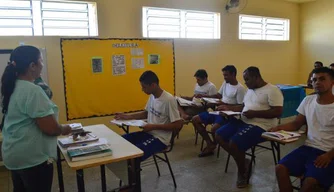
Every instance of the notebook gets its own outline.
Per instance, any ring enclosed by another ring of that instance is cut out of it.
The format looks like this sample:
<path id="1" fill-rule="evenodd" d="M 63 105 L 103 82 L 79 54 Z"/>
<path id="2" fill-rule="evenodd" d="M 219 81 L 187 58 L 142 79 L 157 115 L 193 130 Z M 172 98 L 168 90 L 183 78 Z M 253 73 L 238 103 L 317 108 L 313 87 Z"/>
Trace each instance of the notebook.
<path id="1" fill-rule="evenodd" d="M 296 132 L 292 132 L 280 130 L 281 131 L 273 132 L 268 132 L 262 133 L 262 136 L 276 140 L 290 142 L 297 140 L 298 140 L 298 139 L 301 135 L 300 133 Z"/>
<path id="2" fill-rule="evenodd" d="M 184 99 L 180 97 L 176 97 L 177 100 L 180 106 L 192 106 L 197 105 L 192 101 L 191 101 Z"/>
<path id="3" fill-rule="evenodd" d="M 222 113 L 228 115 L 228 116 L 239 115 L 241 114 L 241 112 L 227 111 L 211 111 L 213 112 L 209 112 L 209 114 L 220 115 Z"/>
<path id="4" fill-rule="evenodd" d="M 114 120 L 109 121 L 113 124 L 120 126 L 127 125 L 125 126 L 141 127 L 145 126 L 147 123 L 146 121 L 142 120 L 118 120 L 114 119 Z"/>
<path id="5" fill-rule="evenodd" d="M 83 130 L 84 132 L 83 127 L 81 123 L 73 123 L 68 125 L 71 127 L 72 134 L 73 133 L 83 132 Z"/>
<path id="6" fill-rule="evenodd" d="M 208 103 L 216 104 L 220 102 L 222 100 L 215 98 L 204 98 L 206 97 L 202 98 L 202 100 Z"/>
<path id="7" fill-rule="evenodd" d="M 78 144 L 92 142 L 99 140 L 100 139 L 96 136 L 90 133 L 89 133 L 85 136 L 79 136 L 77 140 L 73 140 L 73 136 L 69 136 L 65 138 L 60 138 L 59 137 L 58 142 L 63 148 L 70 147 L 68 146 Z"/>
<path id="8" fill-rule="evenodd" d="M 78 147 L 68 148 L 67 152 L 72 162 L 73 161 L 78 161 L 91 159 L 101 157 L 108 156 L 112 155 L 112 151 L 109 144 L 100 144 L 102 143 L 95 145 L 90 145 Z"/>

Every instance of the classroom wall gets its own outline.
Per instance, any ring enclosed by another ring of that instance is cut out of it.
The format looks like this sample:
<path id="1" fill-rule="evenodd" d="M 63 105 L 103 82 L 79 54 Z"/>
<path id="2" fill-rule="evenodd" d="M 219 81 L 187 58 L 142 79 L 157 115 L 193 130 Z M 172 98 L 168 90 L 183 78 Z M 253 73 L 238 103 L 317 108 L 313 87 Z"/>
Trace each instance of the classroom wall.
<path id="1" fill-rule="evenodd" d="M 132 37 L 142 38 L 141 15 L 142 6 L 149 6 L 220 12 L 221 14 L 221 40 L 181 39 L 175 39 L 176 65 L 176 94 L 191 95 L 192 93 L 195 81 L 193 75 L 198 68 L 206 68 L 209 74 L 209 79 L 216 84 L 219 89 L 223 80 L 221 74 L 221 68 L 227 64 L 232 64 L 236 65 L 239 71 L 238 79 L 243 83 L 242 76 L 242 72 L 247 66 L 254 65 L 260 67 L 265 80 L 272 83 L 280 83 L 293 84 L 298 82 L 298 77 L 295 75 L 299 69 L 299 5 L 281 0 L 249 0 L 247 7 L 242 13 L 265 16 L 286 18 L 290 19 L 290 41 L 285 42 L 263 41 L 242 41 L 238 40 L 238 14 L 227 14 L 223 12 L 224 8 L 224 0 L 167 0 L 97 0 L 98 8 L 99 37 L 121 37 L 125 38 Z M 65 106 L 63 81 L 59 37 L 0 37 L 0 48 L 14 48 L 19 45 L 20 41 L 40 47 L 46 47 L 47 51 L 47 61 L 49 73 L 49 83 L 54 92 L 54 97 L 53 99 L 60 109 L 60 121 L 65 123 Z M 99 118 L 88 119 L 81 121 L 85 124 L 103 123 L 108 124 L 109 117 Z"/>
<path id="2" fill-rule="evenodd" d="M 332 63 L 334 63 L 334 58 L 333 54 L 334 46 L 334 38 L 333 40 L 334 28 L 332 27 L 334 24 L 334 11 L 333 13 L 334 1 L 332 0 L 316 0 L 318 1 L 302 4 L 300 8 L 300 62 L 301 70 L 300 79 L 305 82 L 310 72 L 313 68 L 314 61 L 319 60 L 323 62 L 325 66 L 329 66 Z"/>

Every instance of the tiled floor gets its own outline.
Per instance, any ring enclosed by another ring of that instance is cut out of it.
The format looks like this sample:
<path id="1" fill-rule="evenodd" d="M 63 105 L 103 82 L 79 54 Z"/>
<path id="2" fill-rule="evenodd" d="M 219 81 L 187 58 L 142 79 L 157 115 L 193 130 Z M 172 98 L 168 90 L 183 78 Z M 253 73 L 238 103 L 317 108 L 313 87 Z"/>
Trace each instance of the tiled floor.
<path id="1" fill-rule="evenodd" d="M 244 189 L 237 189 L 235 185 L 236 179 L 236 166 L 233 160 L 231 159 L 228 173 L 224 173 L 227 154 L 221 151 L 220 158 L 214 156 L 203 158 L 197 158 L 199 151 L 200 145 L 194 146 L 194 134 L 192 126 L 187 126 L 182 131 L 180 137 L 176 142 L 174 150 L 169 155 L 172 166 L 178 187 L 174 189 L 173 183 L 167 166 L 163 163 L 160 164 L 161 177 L 158 177 L 155 166 L 151 165 L 143 168 L 142 174 L 142 191 L 147 192 L 152 192 L 156 191 L 163 192 L 224 192 L 243 191 L 266 192 L 278 191 L 277 184 L 274 173 L 274 168 L 273 157 L 271 151 L 257 150 L 256 164 L 253 169 L 254 170 L 251 178 L 249 187 Z M 94 192 L 101 191 L 100 168 L 85 169 L 85 179 L 86 191 L 90 191 Z M 77 191 L 76 186 L 76 181 L 75 172 L 69 169 L 65 163 L 63 163 L 65 190 L 70 192 Z M 9 172 L 2 167 L 0 170 L 0 192 L 12 191 L 12 186 Z M 110 190 L 118 186 L 119 180 L 107 169 L 106 173 L 107 183 L 107 189 Z M 294 148 L 300 145 L 303 141 L 298 142 L 281 147 L 282 151 L 282 157 Z M 58 191 L 57 173 L 55 168 L 53 186 L 52 191 Z"/>

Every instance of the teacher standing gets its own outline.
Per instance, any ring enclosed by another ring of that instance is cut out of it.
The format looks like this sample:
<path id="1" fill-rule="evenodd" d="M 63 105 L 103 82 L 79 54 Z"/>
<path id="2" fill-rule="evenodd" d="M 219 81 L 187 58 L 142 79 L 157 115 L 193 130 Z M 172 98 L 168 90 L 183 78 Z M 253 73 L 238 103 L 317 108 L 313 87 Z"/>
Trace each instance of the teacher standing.
<path id="1" fill-rule="evenodd" d="M 47 192 L 51 191 L 53 175 L 53 166 L 52 162 L 56 159 L 57 136 L 63 134 L 70 134 L 71 128 L 67 125 L 60 125 L 58 122 L 58 108 L 49 98 L 40 86 L 34 84 L 34 81 L 39 78 L 43 67 L 43 59 L 40 52 L 36 47 L 30 46 L 19 46 L 11 54 L 11 60 L 3 73 L 1 81 L 2 109 L 5 116 L 3 127 L 3 134 L 2 153 L 4 164 L 11 172 L 14 192 L 24 191 L 31 192 Z"/>

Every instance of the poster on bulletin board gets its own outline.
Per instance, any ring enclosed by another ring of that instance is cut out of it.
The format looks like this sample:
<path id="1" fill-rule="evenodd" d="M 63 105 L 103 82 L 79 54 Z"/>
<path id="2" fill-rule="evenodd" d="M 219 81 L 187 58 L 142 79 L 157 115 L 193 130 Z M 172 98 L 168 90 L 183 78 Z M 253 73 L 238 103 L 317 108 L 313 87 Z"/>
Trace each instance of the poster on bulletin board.
<path id="1" fill-rule="evenodd" d="M 172 39 L 108 39 L 86 38 L 64 38 L 60 39 L 62 58 L 67 120 L 107 116 L 112 115 L 118 112 L 132 112 L 144 110 L 148 97 L 141 89 L 139 78 L 144 71 L 150 70 L 154 72 L 158 75 L 161 87 L 172 94 L 175 95 L 175 68 L 174 43 Z"/>

